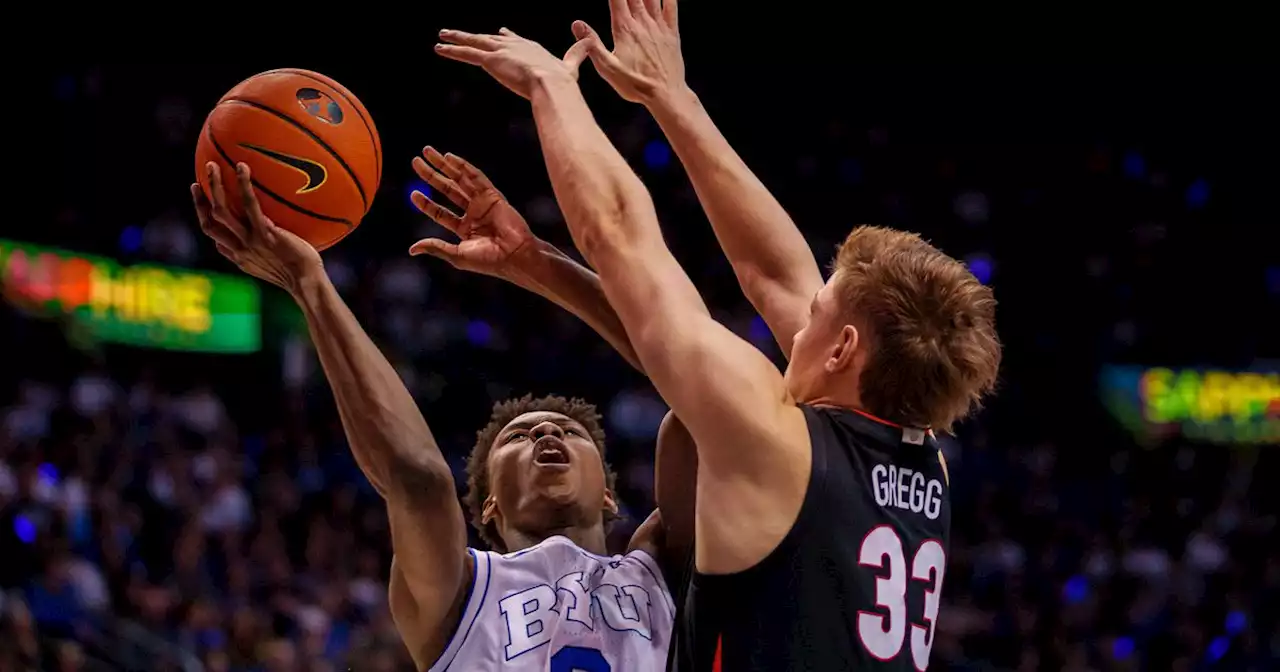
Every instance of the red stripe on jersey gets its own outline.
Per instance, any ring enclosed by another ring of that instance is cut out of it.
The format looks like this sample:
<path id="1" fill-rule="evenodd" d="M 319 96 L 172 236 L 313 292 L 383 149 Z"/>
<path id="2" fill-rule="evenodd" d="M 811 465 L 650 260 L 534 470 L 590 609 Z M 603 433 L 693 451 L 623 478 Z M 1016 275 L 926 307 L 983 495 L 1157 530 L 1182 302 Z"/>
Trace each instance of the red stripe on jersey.
<path id="1" fill-rule="evenodd" d="M 877 423 L 899 429 L 903 429 L 903 426 L 893 422 L 883 419 L 864 411 L 858 409 L 850 408 L 849 410 Z M 933 437 L 934 434 L 931 428 L 925 427 L 923 428 L 918 428 L 926 432 L 929 436 Z"/>
<path id="2" fill-rule="evenodd" d="M 722 672 L 722 636 L 717 636 L 717 645 L 713 661 L 712 672 Z"/>

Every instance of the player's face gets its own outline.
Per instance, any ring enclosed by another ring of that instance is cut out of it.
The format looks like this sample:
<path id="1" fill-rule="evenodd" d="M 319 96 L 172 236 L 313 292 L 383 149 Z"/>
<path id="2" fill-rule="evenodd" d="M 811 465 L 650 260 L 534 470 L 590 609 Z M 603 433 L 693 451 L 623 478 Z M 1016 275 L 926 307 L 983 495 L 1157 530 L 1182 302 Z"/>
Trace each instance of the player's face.
<path id="1" fill-rule="evenodd" d="M 794 337 L 789 364 L 785 375 L 789 392 L 799 402 L 813 401 L 822 397 L 833 377 L 848 373 L 855 362 L 860 342 L 858 330 L 848 323 L 847 315 L 840 309 L 836 274 L 824 285 L 811 301 L 809 321 Z"/>
<path id="2" fill-rule="evenodd" d="M 531 412 L 517 417 L 499 432 L 489 456 L 490 485 L 495 504 L 494 515 L 500 530 L 505 527 L 532 533 L 558 528 L 602 523 L 604 509 L 615 506 L 606 486 L 603 462 L 598 449 L 585 427 L 565 415 L 549 412 Z"/>

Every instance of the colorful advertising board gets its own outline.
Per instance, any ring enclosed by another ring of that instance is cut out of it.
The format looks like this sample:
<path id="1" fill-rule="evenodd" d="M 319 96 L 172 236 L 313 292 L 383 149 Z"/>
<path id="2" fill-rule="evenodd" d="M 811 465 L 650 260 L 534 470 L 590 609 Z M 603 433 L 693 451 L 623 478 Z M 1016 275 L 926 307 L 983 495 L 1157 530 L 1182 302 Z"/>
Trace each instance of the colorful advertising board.
<path id="1" fill-rule="evenodd" d="M 246 353 L 260 350 L 262 342 L 261 294 L 258 285 L 248 278 L 148 264 L 124 265 L 106 258 L 0 239 L 0 291 L 8 302 L 31 315 L 72 318 L 96 340 L 137 346 L 210 353 Z"/>
<path id="2" fill-rule="evenodd" d="M 1235 371 L 1200 368 L 1177 369 L 1158 367 L 1111 366 L 1104 368 L 1101 378 L 1103 401 L 1112 414 L 1141 439 L 1156 439 L 1179 436 L 1198 441 L 1226 444 L 1280 444 L 1280 370 Z"/>

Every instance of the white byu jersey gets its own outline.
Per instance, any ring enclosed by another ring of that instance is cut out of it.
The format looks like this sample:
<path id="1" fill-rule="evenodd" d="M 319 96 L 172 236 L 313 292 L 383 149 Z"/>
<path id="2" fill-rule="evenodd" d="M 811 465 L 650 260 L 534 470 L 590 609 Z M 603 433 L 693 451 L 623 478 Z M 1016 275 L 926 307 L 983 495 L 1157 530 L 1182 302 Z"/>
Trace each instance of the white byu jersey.
<path id="1" fill-rule="evenodd" d="M 555 535 L 528 549 L 506 554 L 470 549 L 475 559 L 475 576 L 457 632 L 430 672 L 478 672 L 491 670 L 505 672 L 642 672 L 665 669 L 675 610 L 674 603 L 654 559 L 642 550 L 610 557 L 591 554 L 564 537 Z"/>

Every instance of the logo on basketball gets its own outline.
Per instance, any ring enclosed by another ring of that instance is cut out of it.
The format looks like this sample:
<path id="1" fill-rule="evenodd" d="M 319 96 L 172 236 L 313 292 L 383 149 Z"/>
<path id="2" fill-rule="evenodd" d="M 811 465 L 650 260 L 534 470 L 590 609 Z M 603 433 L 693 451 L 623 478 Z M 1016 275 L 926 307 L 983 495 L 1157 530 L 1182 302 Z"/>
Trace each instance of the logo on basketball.
<path id="1" fill-rule="evenodd" d="M 324 184 L 327 179 L 327 169 L 321 164 L 309 159 L 286 154 L 260 146 L 248 143 L 239 143 L 240 146 L 263 155 L 298 172 L 307 178 L 307 182 L 294 193 L 302 194 L 314 191 Z"/>
<path id="2" fill-rule="evenodd" d="M 340 105 L 326 94 L 314 88 L 302 88 L 297 91 L 296 98 L 305 111 L 310 115 L 329 124 L 336 125 L 342 123 L 344 116 Z"/>

